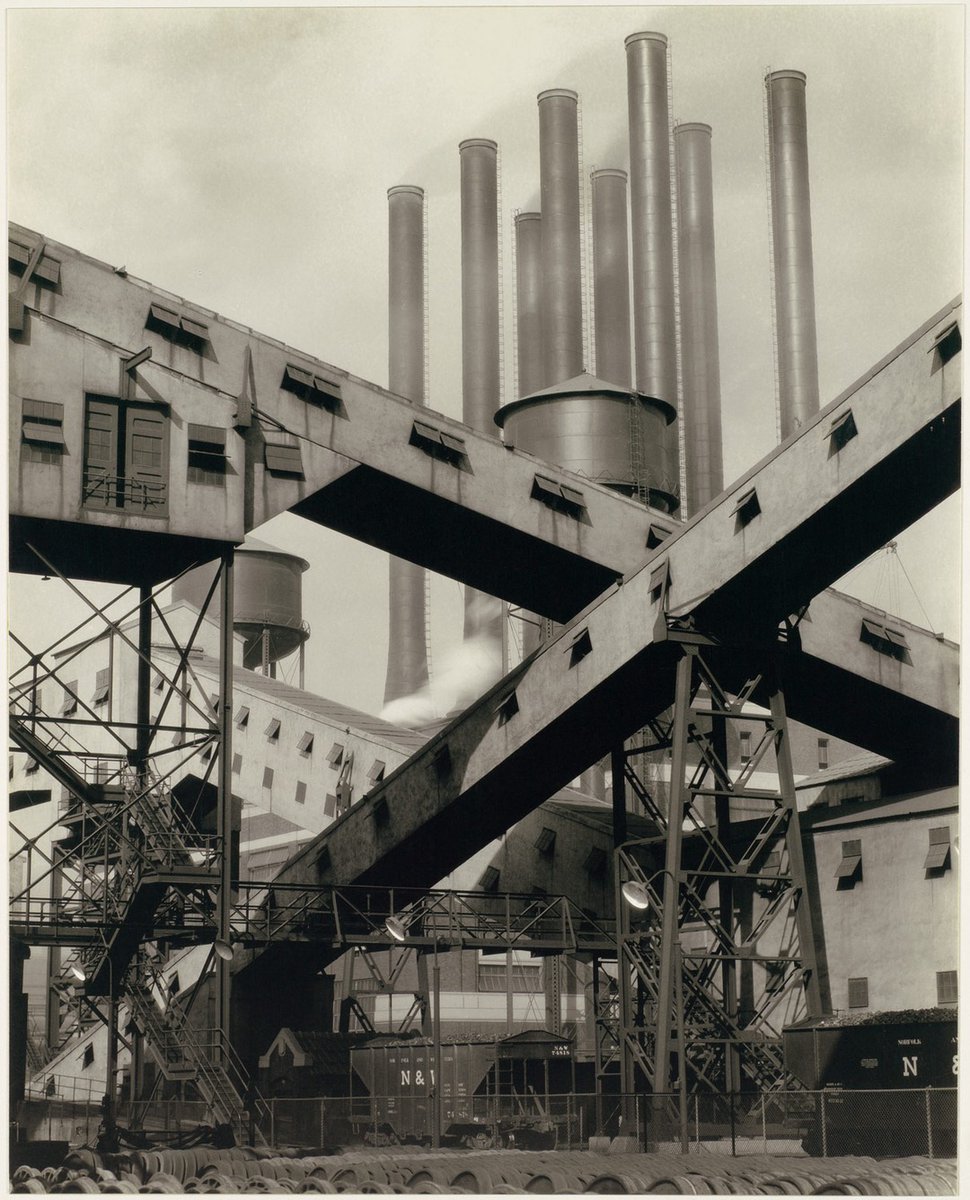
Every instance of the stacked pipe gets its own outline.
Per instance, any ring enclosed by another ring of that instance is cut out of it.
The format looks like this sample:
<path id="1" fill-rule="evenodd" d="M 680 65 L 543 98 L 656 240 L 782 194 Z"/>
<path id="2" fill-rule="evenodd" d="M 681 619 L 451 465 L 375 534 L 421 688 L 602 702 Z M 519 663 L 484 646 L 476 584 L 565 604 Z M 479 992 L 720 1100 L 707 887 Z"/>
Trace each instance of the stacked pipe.
<path id="1" fill-rule="evenodd" d="M 541 314 L 542 302 L 541 242 L 542 230 L 540 213 L 531 211 L 517 214 L 515 220 L 516 266 L 516 288 L 517 398 L 541 389 L 543 385 L 542 324 Z"/>
<path id="2" fill-rule="evenodd" d="M 780 422 L 782 441 L 796 431 L 819 410 L 819 395 L 806 111 L 806 76 L 798 70 L 779 70 L 766 75 L 770 186 Z"/>
<path id="3" fill-rule="evenodd" d="M 628 389 L 632 383 L 631 358 L 628 242 L 627 227 L 627 172 L 619 169 L 601 169 L 591 173 L 592 199 L 594 330 L 597 377 Z"/>
<path id="4" fill-rule="evenodd" d="M 459 143 L 461 187 L 462 353 L 464 423 L 479 431 L 495 435 L 494 417 L 500 396 L 497 144 L 490 139 L 472 138 Z M 502 602 L 467 586 L 464 592 L 464 638 L 485 638 L 493 645 L 502 646 L 504 627 Z"/>
<path id="5" fill-rule="evenodd" d="M 676 337 L 667 75 L 667 38 L 656 32 L 637 32 L 626 38 L 631 193 L 636 390 L 675 407 L 677 402 Z M 667 491 L 679 491 L 679 457 L 676 425 L 671 426 L 666 436 Z"/>
<path id="6" fill-rule="evenodd" d="M 388 189 L 389 221 L 389 389 L 419 405 L 425 402 L 424 306 L 424 190 L 413 185 L 401 185 Z M 415 693 L 428 683 L 425 598 L 425 570 L 415 564 L 392 557 L 389 563 L 389 625 L 388 658 L 384 704 Z"/>
<path id="7" fill-rule="evenodd" d="M 677 178 L 678 228 L 678 258 L 682 351 L 683 410 L 687 492 L 684 502 L 687 516 L 692 516 L 723 491 L 722 441 L 711 146 L 711 126 L 701 123 L 678 124 L 674 131 Z"/>

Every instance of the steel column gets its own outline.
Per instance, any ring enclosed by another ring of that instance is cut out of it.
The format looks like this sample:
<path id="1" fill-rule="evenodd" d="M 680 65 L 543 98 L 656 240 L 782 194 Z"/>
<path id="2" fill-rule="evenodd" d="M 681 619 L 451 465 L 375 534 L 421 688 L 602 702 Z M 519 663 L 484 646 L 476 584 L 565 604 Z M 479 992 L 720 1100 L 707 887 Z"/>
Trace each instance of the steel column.
<path id="1" fill-rule="evenodd" d="M 231 945 L 232 827 L 232 714 L 233 664 L 234 550 L 230 547 L 223 554 L 221 559 L 219 685 L 219 739 L 217 810 L 217 825 L 221 841 L 217 937 Z M 221 1037 L 228 1038 L 230 1027 L 231 963 L 216 955 L 216 1025 Z M 228 1058 L 228 1047 L 220 1044 L 219 1051 L 225 1062 Z"/>

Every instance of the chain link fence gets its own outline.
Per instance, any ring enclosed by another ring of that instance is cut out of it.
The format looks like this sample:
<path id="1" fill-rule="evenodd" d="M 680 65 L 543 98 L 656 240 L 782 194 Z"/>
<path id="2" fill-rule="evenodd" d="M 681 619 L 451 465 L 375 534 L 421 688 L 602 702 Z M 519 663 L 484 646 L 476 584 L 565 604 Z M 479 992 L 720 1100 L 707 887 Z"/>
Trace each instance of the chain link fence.
<path id="1" fill-rule="evenodd" d="M 955 1158 L 957 1143 L 957 1088 L 939 1089 L 788 1091 L 749 1094 L 643 1095 L 552 1094 L 471 1096 L 442 1105 L 440 1145 L 481 1149 L 500 1146 L 531 1150 L 606 1149 L 615 1138 L 623 1138 L 627 1150 L 704 1152 L 727 1155 L 805 1155 L 820 1158 L 846 1156 Z M 436 1116 L 433 1096 L 277 1098 L 265 1101 L 257 1132 L 271 1146 L 328 1149 L 344 1146 L 430 1145 Z M 76 1145 L 93 1141 L 103 1118 L 100 1104 L 56 1099 L 33 1099 L 19 1105 L 18 1120 L 28 1138 L 62 1138 Z M 160 1100 L 145 1102 L 120 1102 L 117 1123 L 166 1141 L 214 1122 L 212 1109 L 203 1102 Z M 237 1128 L 256 1134 L 247 1114 L 238 1114 Z"/>

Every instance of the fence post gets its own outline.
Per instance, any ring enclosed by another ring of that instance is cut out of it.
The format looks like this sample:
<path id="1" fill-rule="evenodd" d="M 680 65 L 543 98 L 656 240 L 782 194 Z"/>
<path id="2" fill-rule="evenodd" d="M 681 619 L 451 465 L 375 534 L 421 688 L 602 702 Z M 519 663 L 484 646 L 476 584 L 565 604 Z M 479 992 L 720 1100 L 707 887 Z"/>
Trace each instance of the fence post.
<path id="1" fill-rule="evenodd" d="M 762 1107 L 762 1124 L 763 1146 L 763 1151 L 766 1156 L 768 1152 L 767 1135 L 766 1104 L 766 1094 L 763 1090 L 761 1095 Z"/>
<path id="2" fill-rule="evenodd" d="M 925 1097 L 925 1107 L 927 1134 L 928 1156 L 931 1160 L 934 1156 L 932 1130 L 931 1105 L 930 1094 L 931 1088 L 927 1088 L 924 1093 Z"/>
<path id="3" fill-rule="evenodd" d="M 824 1089 L 820 1094 L 820 1114 L 821 1126 L 822 1154 L 823 1158 L 828 1158 L 827 1133 L 825 1095 Z"/>

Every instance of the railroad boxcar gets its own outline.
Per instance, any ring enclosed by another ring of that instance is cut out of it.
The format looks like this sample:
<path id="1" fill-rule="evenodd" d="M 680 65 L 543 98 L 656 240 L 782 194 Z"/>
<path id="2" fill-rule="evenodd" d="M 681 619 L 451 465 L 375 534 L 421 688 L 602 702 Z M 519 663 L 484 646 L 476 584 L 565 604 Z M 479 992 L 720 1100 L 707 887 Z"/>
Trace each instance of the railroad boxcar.
<path id="1" fill-rule="evenodd" d="M 956 1152 L 957 1018 L 954 1009 L 927 1009 L 853 1015 L 842 1014 L 806 1020 L 783 1030 L 786 1067 L 811 1091 L 820 1093 L 805 1110 L 810 1114 L 804 1146 L 809 1153 L 919 1154 Z"/>
<path id="2" fill-rule="evenodd" d="M 569 1040 L 543 1031 L 529 1031 L 504 1039 L 448 1041 L 441 1044 L 441 1143 L 479 1148 L 510 1144 L 525 1148 L 549 1148 L 557 1144 L 557 1122 L 550 1113 L 549 1095 L 570 1093 L 573 1051 Z M 351 1050 L 351 1088 L 353 1120 L 356 1133 L 366 1141 L 379 1144 L 430 1143 L 434 1116 L 435 1048 L 430 1038 L 377 1037 Z"/>

